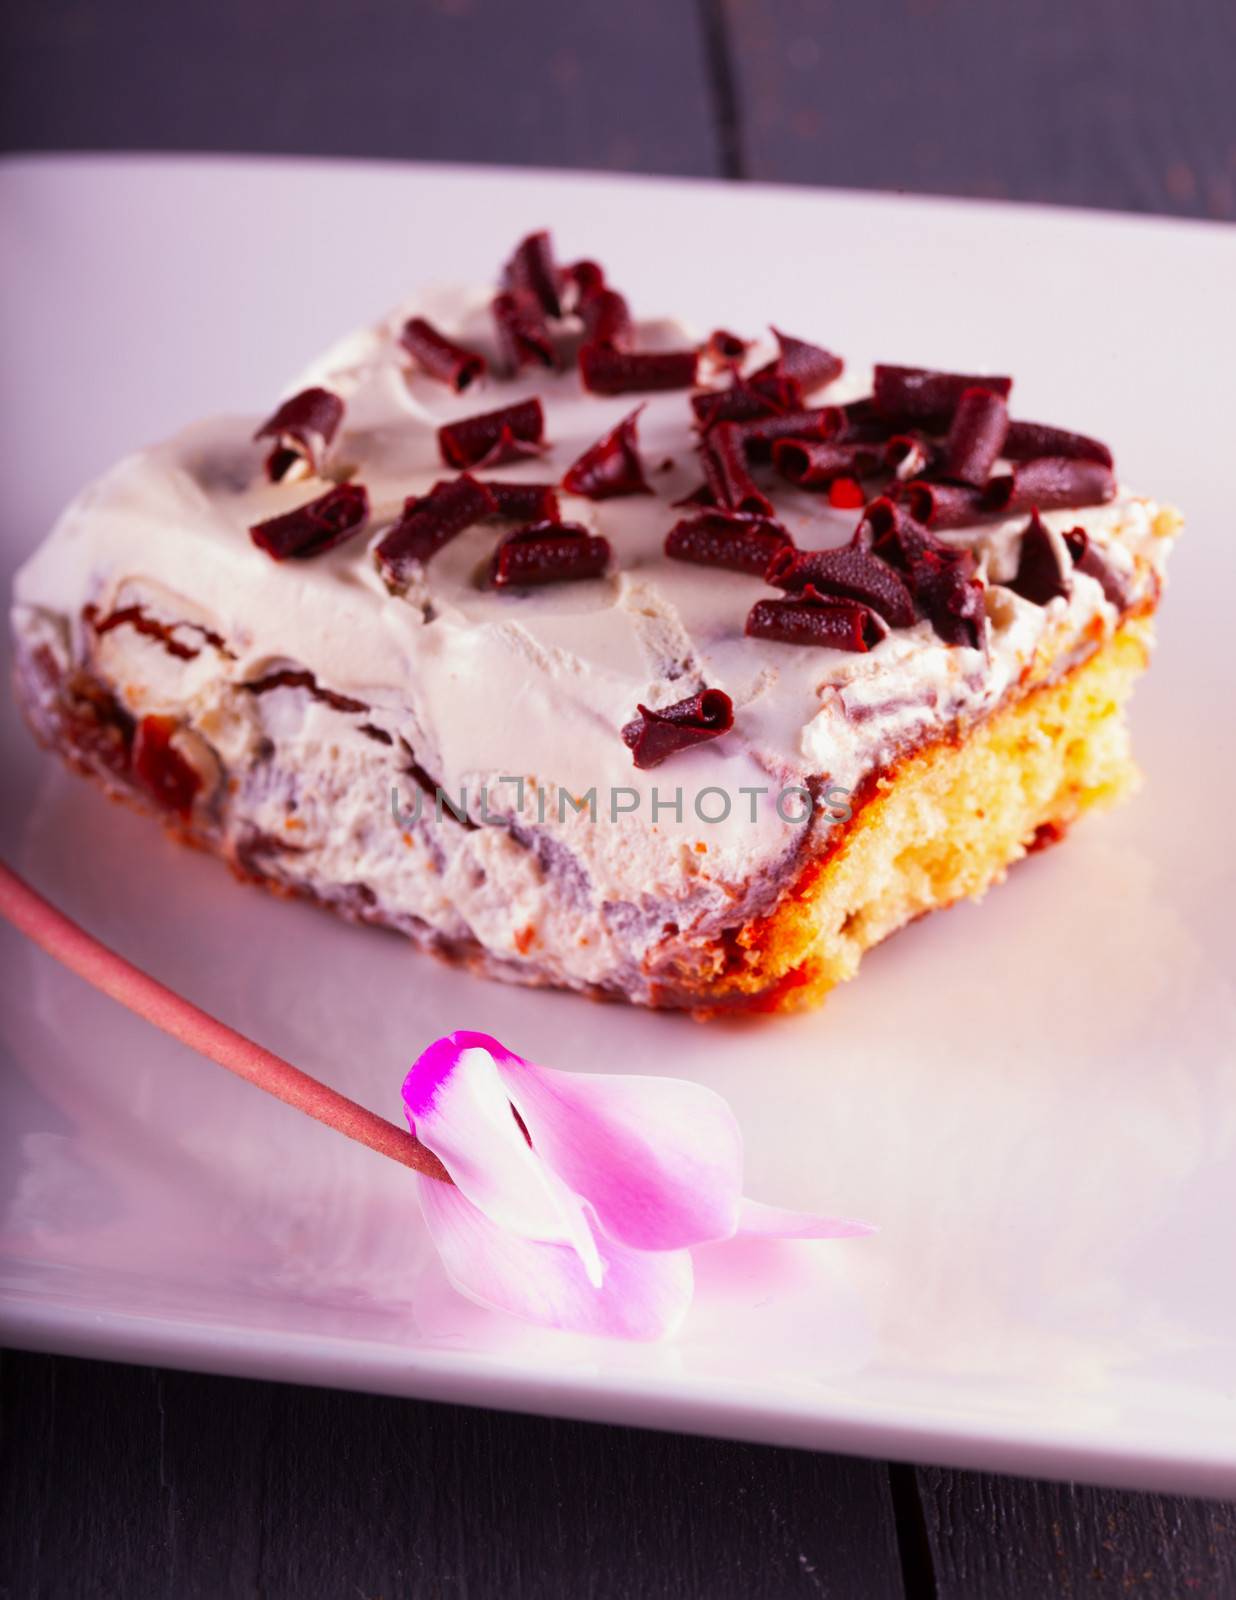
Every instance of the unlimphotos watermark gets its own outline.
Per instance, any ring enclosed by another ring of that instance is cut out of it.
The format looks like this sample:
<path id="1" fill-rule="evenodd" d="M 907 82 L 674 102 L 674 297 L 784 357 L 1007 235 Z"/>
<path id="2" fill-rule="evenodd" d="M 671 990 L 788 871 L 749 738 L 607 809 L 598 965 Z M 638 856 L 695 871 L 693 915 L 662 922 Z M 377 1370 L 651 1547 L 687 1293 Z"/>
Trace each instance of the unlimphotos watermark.
<path id="1" fill-rule="evenodd" d="M 816 817 L 829 827 L 851 819 L 851 789 L 831 783 L 812 785 L 790 784 L 775 790 L 771 785 L 742 786 L 732 791 L 716 784 L 688 792 L 680 786 L 664 790 L 654 785 L 647 796 L 634 787 L 618 786 L 603 790 L 595 785 L 579 796 L 560 786 L 545 789 L 520 776 L 500 776 L 495 783 L 514 786 L 514 797 L 504 790 L 501 800 L 514 802 L 512 809 L 491 813 L 489 785 L 480 786 L 476 812 L 471 811 L 466 784 L 455 794 L 438 786 L 418 785 L 408 808 L 394 786 L 389 795 L 394 824 L 404 832 L 425 819 L 441 823 L 449 815 L 456 823 L 478 822 L 482 825 L 508 826 L 515 817 L 524 818 L 530 791 L 533 798 L 530 819 L 542 826 L 552 820 L 565 825 L 569 815 L 616 824 L 620 819 L 644 813 L 652 824 L 671 819 L 681 827 L 692 821 L 708 826 L 740 820 L 755 826 L 770 800 L 778 818 L 787 825 L 804 825 Z"/>

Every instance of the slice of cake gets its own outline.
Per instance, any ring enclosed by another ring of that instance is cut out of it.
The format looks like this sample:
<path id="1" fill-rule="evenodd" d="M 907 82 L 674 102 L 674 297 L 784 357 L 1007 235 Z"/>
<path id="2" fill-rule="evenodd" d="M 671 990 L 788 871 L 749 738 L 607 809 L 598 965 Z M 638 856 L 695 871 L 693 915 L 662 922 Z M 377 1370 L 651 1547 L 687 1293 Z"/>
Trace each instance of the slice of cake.
<path id="1" fill-rule="evenodd" d="M 595 262 L 559 267 L 543 233 L 520 244 L 494 293 L 427 296 L 334 348 L 290 389 L 272 417 L 212 420 L 126 460 L 78 498 L 18 576 L 14 612 L 18 693 L 35 734 L 74 765 L 227 859 L 240 875 L 316 900 L 491 975 L 661 1007 L 774 1009 L 812 1000 L 855 971 L 863 951 L 921 913 L 982 893 L 1014 863 L 1133 782 L 1122 708 L 1147 656 L 1175 514 L 1119 487 L 1109 450 L 1095 439 L 1017 417 L 1009 379 L 887 366 L 856 376 L 823 347 L 781 333 L 762 351 L 724 330 L 702 343 L 674 324 L 638 322 Z"/>

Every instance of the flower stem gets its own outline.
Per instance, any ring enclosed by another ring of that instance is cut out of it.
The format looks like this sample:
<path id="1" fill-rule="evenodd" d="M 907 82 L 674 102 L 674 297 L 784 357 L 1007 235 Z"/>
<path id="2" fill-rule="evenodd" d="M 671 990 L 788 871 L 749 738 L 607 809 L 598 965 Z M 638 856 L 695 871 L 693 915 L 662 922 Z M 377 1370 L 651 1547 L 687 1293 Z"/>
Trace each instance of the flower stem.
<path id="1" fill-rule="evenodd" d="M 31 888 L 4 863 L 0 861 L 0 915 L 80 977 L 145 1020 L 269 1094 L 369 1148 L 427 1176 L 449 1181 L 448 1175 L 435 1155 L 404 1129 L 356 1103 L 221 1022 L 148 975 L 75 924 Z"/>

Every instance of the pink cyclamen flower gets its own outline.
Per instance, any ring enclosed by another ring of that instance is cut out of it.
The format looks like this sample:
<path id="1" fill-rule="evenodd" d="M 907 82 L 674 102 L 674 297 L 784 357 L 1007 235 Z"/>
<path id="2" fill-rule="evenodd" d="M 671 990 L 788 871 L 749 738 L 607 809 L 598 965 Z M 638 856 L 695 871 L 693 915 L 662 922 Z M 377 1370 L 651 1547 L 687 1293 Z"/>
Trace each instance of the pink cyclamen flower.
<path id="1" fill-rule="evenodd" d="M 482 1032 L 458 1031 L 431 1044 L 415 1062 L 402 1087 L 409 1128 L 441 1161 L 454 1183 L 416 1175 L 426 1225 L 454 1287 L 479 1303 L 562 1329 L 640 1339 L 656 1338 L 676 1328 L 689 1306 L 694 1286 L 690 1247 L 746 1234 L 817 1239 L 859 1235 L 873 1231 L 864 1223 L 778 1210 L 742 1198 L 742 1141 L 732 1110 L 716 1092 L 694 1083 L 651 1076 L 573 1074 L 531 1064 Z"/>

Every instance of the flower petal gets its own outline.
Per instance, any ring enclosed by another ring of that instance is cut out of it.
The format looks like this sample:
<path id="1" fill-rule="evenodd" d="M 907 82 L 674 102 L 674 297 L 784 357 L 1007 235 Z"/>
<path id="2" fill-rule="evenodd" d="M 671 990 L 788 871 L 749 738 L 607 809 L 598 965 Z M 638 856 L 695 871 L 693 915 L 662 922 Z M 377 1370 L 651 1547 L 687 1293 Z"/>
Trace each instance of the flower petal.
<path id="1" fill-rule="evenodd" d="M 594 1241 L 604 1269 L 601 1288 L 590 1284 L 578 1253 L 570 1246 L 518 1237 L 490 1219 L 455 1186 L 418 1174 L 416 1179 L 424 1220 L 453 1286 L 480 1304 L 567 1331 L 646 1340 L 662 1337 L 680 1324 L 689 1306 L 693 1289 L 693 1268 L 686 1250 L 643 1255 L 598 1235 Z"/>
<path id="2" fill-rule="evenodd" d="M 580 1200 L 527 1141 L 513 1114 L 510 1099 L 493 1057 L 482 1036 L 457 1033 L 436 1041 L 420 1056 L 402 1086 L 406 1113 L 413 1134 L 438 1156 L 463 1195 L 495 1224 L 527 1239 L 571 1245 L 594 1285 L 601 1282 L 602 1263 Z"/>
<path id="3" fill-rule="evenodd" d="M 742 1236 L 818 1239 L 864 1236 L 878 1231 L 874 1225 L 852 1219 L 823 1217 L 766 1205 L 744 1197 L 740 1203 L 737 1232 Z"/>
<path id="4" fill-rule="evenodd" d="M 652 1076 L 568 1073 L 528 1063 L 488 1036 L 459 1033 L 455 1038 L 489 1050 L 537 1152 L 570 1188 L 593 1206 L 602 1232 L 619 1243 L 641 1250 L 670 1250 L 731 1237 L 735 1230 L 741 1189 L 742 1143 L 737 1121 L 725 1100 L 713 1091 L 692 1082 Z"/>

